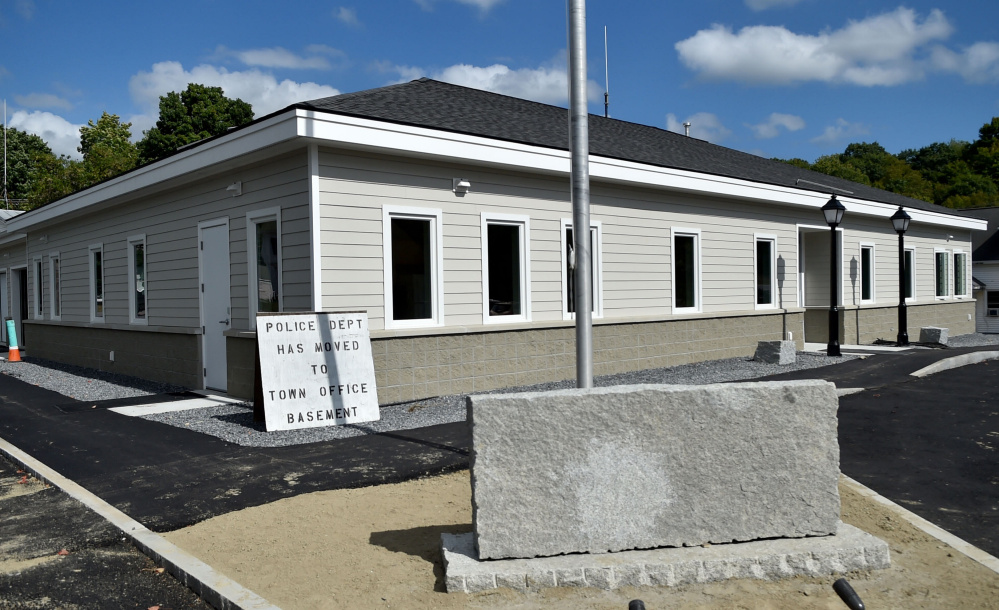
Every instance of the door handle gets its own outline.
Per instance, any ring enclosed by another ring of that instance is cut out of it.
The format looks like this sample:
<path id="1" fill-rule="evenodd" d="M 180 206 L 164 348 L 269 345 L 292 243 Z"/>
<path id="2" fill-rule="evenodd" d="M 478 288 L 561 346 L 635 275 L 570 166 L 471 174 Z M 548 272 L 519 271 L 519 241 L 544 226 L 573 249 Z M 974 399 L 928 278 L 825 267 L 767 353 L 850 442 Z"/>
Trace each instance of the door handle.
<path id="1" fill-rule="evenodd" d="M 225 319 L 227 320 L 219 321 L 220 324 L 224 324 L 228 325 L 230 324 L 230 320 L 229 319 Z"/>

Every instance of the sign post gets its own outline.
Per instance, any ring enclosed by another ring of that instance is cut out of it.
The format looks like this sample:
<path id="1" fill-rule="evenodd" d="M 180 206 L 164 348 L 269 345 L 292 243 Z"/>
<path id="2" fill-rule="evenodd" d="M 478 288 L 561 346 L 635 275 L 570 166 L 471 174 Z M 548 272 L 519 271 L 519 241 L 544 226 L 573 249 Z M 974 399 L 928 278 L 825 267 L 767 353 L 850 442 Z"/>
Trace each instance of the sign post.
<path id="1" fill-rule="evenodd" d="M 368 323 L 366 312 L 350 312 L 332 313 L 315 312 L 311 313 L 262 313 L 257 315 L 257 337 L 266 431 L 287 430 L 375 421 L 380 419 Z"/>

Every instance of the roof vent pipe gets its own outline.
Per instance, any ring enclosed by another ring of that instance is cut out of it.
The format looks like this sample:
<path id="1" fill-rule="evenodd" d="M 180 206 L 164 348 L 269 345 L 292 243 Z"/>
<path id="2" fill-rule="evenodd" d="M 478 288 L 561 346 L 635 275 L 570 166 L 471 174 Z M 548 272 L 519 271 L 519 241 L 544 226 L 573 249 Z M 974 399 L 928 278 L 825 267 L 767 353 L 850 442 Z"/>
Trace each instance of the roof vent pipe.
<path id="1" fill-rule="evenodd" d="M 691 123 L 688 121 L 683 123 L 683 126 L 685 130 L 685 136 L 689 137 L 690 135 L 690 131 Z"/>

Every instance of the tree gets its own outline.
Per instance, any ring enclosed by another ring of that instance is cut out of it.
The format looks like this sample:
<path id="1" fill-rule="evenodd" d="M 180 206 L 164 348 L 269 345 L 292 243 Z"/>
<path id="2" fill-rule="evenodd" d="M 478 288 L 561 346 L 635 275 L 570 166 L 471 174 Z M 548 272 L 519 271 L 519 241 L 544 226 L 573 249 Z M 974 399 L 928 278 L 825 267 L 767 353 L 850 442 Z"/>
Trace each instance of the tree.
<path id="1" fill-rule="evenodd" d="M 83 155 L 83 168 L 87 182 L 91 185 L 117 176 L 134 168 L 138 161 L 138 147 L 131 142 L 131 123 L 122 123 L 119 116 L 104 112 L 96 124 L 92 120 L 80 129 L 81 143 L 77 150 Z"/>
<path id="2" fill-rule="evenodd" d="M 861 184 L 870 185 L 869 179 L 862 171 L 852 164 L 846 163 L 842 160 L 840 155 L 827 155 L 818 158 L 811 168 L 815 171 L 853 181 Z"/>
<path id="3" fill-rule="evenodd" d="M 33 184 L 38 174 L 37 167 L 41 159 L 46 158 L 55 159 L 52 151 L 42 138 L 36 135 L 27 133 L 14 128 L 7 128 L 6 132 L 7 152 L 7 199 L 27 199 L 32 189 Z"/>
<path id="4" fill-rule="evenodd" d="M 232 99 L 225 97 L 221 88 L 191 83 L 182 93 L 172 92 L 160 97 L 159 107 L 160 115 L 155 127 L 147 130 L 138 145 L 141 163 L 148 163 L 170 155 L 182 146 L 207 138 L 223 134 L 230 128 L 250 122 L 254 118 L 251 105 L 239 99 Z"/>
<path id="5" fill-rule="evenodd" d="M 783 159 L 777 158 L 772 158 L 771 160 L 778 161 L 803 169 L 811 169 L 811 164 L 807 161 L 803 159 L 799 158 Z"/>

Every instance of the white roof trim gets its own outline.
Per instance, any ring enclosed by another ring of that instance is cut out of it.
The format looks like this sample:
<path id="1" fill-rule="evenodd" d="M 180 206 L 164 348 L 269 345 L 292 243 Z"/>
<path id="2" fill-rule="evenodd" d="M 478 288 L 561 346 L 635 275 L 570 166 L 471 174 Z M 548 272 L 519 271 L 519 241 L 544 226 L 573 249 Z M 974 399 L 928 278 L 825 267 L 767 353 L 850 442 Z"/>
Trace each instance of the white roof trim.
<path id="1" fill-rule="evenodd" d="M 514 168 L 522 171 L 569 175 L 571 154 L 567 151 L 427 128 L 298 108 L 289 110 L 124 175 L 7 221 L 9 229 L 23 230 L 116 197 L 172 179 L 298 137 L 317 142 L 412 156 L 440 158 Z M 818 209 L 828 200 L 827 194 L 684 170 L 668 168 L 590 155 L 590 176 L 595 179 L 648 187 L 669 189 L 714 196 L 719 195 L 756 202 Z M 914 222 L 974 230 L 986 230 L 988 221 L 907 208 Z M 888 219 L 898 207 L 893 204 L 872 202 L 839 195 L 850 213 Z"/>
<path id="2" fill-rule="evenodd" d="M 19 234 L 15 234 L 4 237 L 0 237 L 0 246 L 4 246 L 13 243 L 26 239 L 27 236 L 24 232 Z"/>

